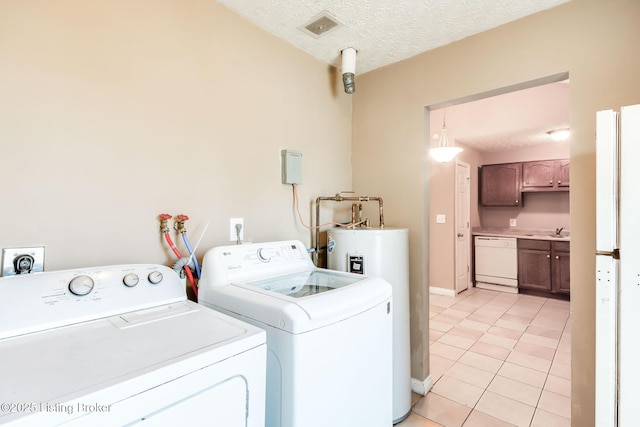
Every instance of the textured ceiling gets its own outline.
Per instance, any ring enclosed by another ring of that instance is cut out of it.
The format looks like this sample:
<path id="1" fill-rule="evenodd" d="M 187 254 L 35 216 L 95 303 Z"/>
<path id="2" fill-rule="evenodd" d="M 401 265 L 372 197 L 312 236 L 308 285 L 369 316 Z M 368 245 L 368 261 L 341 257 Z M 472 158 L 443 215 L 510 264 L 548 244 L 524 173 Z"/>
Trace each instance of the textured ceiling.
<path id="1" fill-rule="evenodd" d="M 364 73 L 450 43 L 569 1 L 564 0 L 250 0 L 217 0 L 222 4 L 260 27 L 326 63 L 340 67 L 340 50 L 352 46 L 358 50 L 356 73 Z M 339 21 L 340 25 L 317 38 L 302 29 L 316 17 L 326 11 Z"/>
<path id="2" fill-rule="evenodd" d="M 437 141 L 439 135 L 434 138 L 433 133 L 439 134 L 444 119 L 446 118 L 447 132 L 449 139 L 457 145 L 461 143 L 475 148 L 481 151 L 502 151 L 529 146 L 554 143 L 547 132 L 558 129 L 569 128 L 570 118 L 570 80 L 564 80 L 498 95 L 430 111 L 430 124 L 432 140 Z"/>
<path id="3" fill-rule="evenodd" d="M 352 46 L 358 50 L 356 74 L 361 74 L 393 63 L 569 1 L 565 0 L 216 0 L 258 26 L 324 62 L 340 68 L 340 50 Z M 569 123 L 569 84 L 565 81 L 455 105 L 431 112 L 432 133 L 437 133 L 442 124 L 442 115 L 445 110 L 450 140 L 472 146 L 483 151 L 500 151 L 524 146 L 549 143 L 551 139 L 546 132 L 556 128 L 567 127 Z M 336 19 L 339 25 L 319 36 L 314 35 L 305 29 L 307 25 L 325 13 Z"/>

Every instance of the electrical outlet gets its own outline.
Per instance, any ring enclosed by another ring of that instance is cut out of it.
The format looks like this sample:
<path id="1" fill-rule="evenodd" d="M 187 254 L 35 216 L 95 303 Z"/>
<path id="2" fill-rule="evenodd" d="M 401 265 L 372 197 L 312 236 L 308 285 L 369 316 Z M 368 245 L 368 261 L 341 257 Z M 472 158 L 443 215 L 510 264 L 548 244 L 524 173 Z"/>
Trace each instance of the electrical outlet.
<path id="1" fill-rule="evenodd" d="M 243 218 L 230 218 L 230 222 L 229 237 L 230 241 L 238 241 L 242 242 L 244 237 L 244 233 Z M 238 228 L 236 228 L 239 227 L 239 231 Z"/>
<path id="2" fill-rule="evenodd" d="M 3 248 L 2 267 L 2 276 L 7 276 L 21 274 L 25 274 L 44 271 L 44 246 L 37 247 L 9 248 Z"/>
<path id="3" fill-rule="evenodd" d="M 516 227 L 517 222 L 516 219 L 512 219 L 508 220 L 510 221 L 510 227 Z"/>
<path id="4" fill-rule="evenodd" d="M 437 214 L 436 217 L 436 223 L 440 224 L 444 224 L 446 222 L 446 218 L 444 214 Z"/>

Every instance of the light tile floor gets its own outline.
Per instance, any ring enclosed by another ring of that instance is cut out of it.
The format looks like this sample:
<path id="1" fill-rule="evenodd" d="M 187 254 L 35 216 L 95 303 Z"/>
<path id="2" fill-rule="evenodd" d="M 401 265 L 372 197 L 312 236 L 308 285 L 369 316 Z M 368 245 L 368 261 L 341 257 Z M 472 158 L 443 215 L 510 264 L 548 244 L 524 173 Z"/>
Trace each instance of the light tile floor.
<path id="1" fill-rule="evenodd" d="M 471 288 L 454 297 L 430 294 L 430 372 L 433 383 L 431 391 L 424 397 L 416 395 L 411 415 L 397 427 L 484 427 L 525 426 L 529 427 L 570 426 L 571 394 L 569 301 Z"/>

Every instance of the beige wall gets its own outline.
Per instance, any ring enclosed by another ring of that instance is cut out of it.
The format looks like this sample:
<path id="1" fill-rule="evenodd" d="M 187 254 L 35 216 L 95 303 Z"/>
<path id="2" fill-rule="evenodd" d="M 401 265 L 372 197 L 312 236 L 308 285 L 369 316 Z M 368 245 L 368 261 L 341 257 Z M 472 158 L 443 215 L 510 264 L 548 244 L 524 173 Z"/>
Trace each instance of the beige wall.
<path id="1" fill-rule="evenodd" d="M 0 130 L 2 199 L 0 213 L 0 247 L 46 244 L 45 269 L 137 262 L 173 263 L 173 258 L 160 237 L 156 216 L 161 213 L 190 215 L 187 228 L 193 246 L 209 221 L 197 255 L 210 247 L 229 243 L 229 217 L 244 217 L 246 240 L 258 241 L 297 238 L 310 245 L 310 233 L 300 226 L 294 213 L 292 188 L 280 182 L 280 149 L 293 149 L 303 152 L 303 177 L 300 206 L 305 223 L 310 221 L 310 202 L 320 195 L 331 195 L 351 188 L 351 96 L 345 95 L 334 69 L 243 20 L 212 0 L 133 1 L 90 1 L 8 0 L 0 2 Z"/>
<path id="2" fill-rule="evenodd" d="M 280 148 L 303 151 L 303 184 L 300 189 L 303 219 L 310 221 L 310 200 L 352 187 L 358 193 L 384 196 L 387 224 L 411 228 L 412 376 L 424 379 L 428 374 L 428 262 L 430 167 L 427 159 L 424 107 L 567 71 L 571 78 L 572 178 L 571 205 L 582 207 L 571 212 L 572 246 L 573 412 L 575 426 L 593 426 L 594 322 L 593 261 L 594 243 L 594 117 L 597 110 L 640 102 L 640 61 L 633 43 L 640 38 L 640 3 L 633 0 L 579 0 L 358 77 L 355 97 L 344 96 L 334 70 L 250 24 L 211 1 L 191 0 L 162 2 L 6 0 L 0 3 L 0 135 L 3 193 L 0 215 L 0 247 L 46 244 L 46 269 L 126 262 L 172 262 L 158 234 L 156 218 L 160 212 L 189 214 L 188 226 L 193 241 L 210 221 L 200 249 L 228 243 L 228 217 L 244 217 L 247 239 L 258 241 L 295 237 L 308 244 L 310 233 L 296 223 L 290 187 L 280 184 Z"/>
<path id="3" fill-rule="evenodd" d="M 569 3 L 407 60 L 360 76 L 354 100 L 353 179 L 355 191 L 380 193 L 385 199 L 385 209 L 397 224 L 410 228 L 412 376 L 420 379 L 428 377 L 428 241 L 430 230 L 427 222 L 430 167 L 426 154 L 427 141 L 424 126 L 424 107 L 568 71 L 571 82 L 571 206 L 576 207 L 571 214 L 572 250 L 571 266 L 572 286 L 571 317 L 573 358 L 572 363 L 572 425 L 591 427 L 594 423 L 594 275 L 595 226 L 594 141 L 596 111 L 640 102 L 640 86 L 636 83 L 640 70 L 640 59 L 635 42 L 640 39 L 640 2 L 628 0 L 574 0 Z"/>

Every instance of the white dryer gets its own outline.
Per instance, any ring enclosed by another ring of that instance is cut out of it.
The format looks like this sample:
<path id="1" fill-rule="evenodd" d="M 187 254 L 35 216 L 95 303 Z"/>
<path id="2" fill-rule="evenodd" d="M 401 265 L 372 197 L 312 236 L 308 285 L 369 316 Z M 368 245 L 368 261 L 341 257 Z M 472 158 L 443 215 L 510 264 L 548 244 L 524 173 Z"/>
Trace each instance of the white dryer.
<path id="1" fill-rule="evenodd" d="M 47 272 L 0 278 L 0 361 L 0 379 L 0 423 L 15 426 L 121 426 L 141 425 L 166 426 L 187 425 L 191 426 L 210 425 L 242 427 L 264 425 L 266 351 L 266 334 L 260 329 L 187 300 L 184 283 L 172 269 L 159 265 L 141 265 L 137 264 Z"/>
<path id="2" fill-rule="evenodd" d="M 387 427 L 392 425 L 392 289 L 389 283 L 379 278 L 315 268 L 303 244 L 297 240 L 256 244 L 227 246 L 210 249 L 204 256 L 199 291 L 199 303 L 258 326 L 267 331 L 267 392 L 266 423 L 267 427 Z"/>

